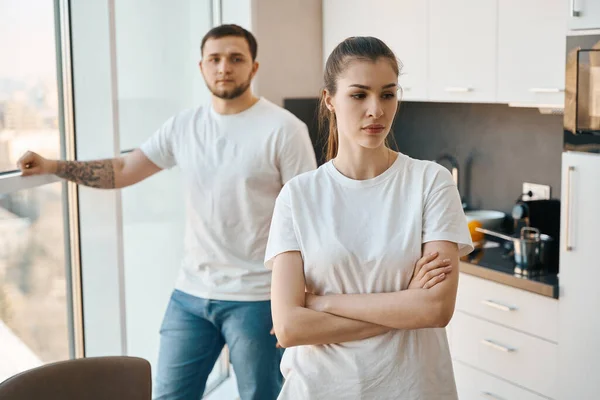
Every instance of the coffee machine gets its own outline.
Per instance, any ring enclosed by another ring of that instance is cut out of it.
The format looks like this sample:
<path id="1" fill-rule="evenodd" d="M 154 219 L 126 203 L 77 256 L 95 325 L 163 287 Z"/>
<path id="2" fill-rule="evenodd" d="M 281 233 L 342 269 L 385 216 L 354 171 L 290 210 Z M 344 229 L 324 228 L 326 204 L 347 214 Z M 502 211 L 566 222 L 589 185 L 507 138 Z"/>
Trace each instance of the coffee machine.
<path id="1" fill-rule="evenodd" d="M 537 228 L 541 233 L 549 236 L 553 239 L 551 247 L 548 253 L 548 259 L 546 263 L 543 267 L 548 273 L 558 273 L 559 251 L 560 223 L 560 199 L 529 200 L 522 196 L 513 207 L 512 212 L 512 217 L 514 221 L 515 232 L 520 232 L 522 227 L 530 227 Z"/>

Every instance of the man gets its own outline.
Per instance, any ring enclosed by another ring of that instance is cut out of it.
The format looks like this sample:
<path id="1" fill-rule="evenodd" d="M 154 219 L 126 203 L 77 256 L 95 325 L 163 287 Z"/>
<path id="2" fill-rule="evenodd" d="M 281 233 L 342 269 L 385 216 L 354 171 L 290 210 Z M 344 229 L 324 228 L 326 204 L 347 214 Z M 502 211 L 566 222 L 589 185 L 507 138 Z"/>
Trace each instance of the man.
<path id="1" fill-rule="evenodd" d="M 316 162 L 306 125 L 289 113 L 266 100 L 253 95 L 250 84 L 258 69 L 256 40 L 250 32 L 236 25 L 223 25 L 210 30 L 202 40 L 200 70 L 212 95 L 210 104 L 181 112 L 170 119 L 138 149 L 121 158 L 85 162 L 48 160 L 32 152 L 24 154 L 18 164 L 24 175 L 53 174 L 79 184 L 99 188 L 120 188 L 132 185 L 164 169 L 179 165 L 184 177 L 186 210 L 185 254 L 180 273 L 162 323 L 158 367 L 154 391 L 155 399 L 199 399 L 204 391 L 207 378 L 225 344 L 229 346 L 230 358 L 236 374 L 241 400 L 265 400 L 277 398 L 282 382 L 279 366 L 282 350 L 276 347 L 276 339 L 270 332 L 272 325 L 270 305 L 270 273 L 262 264 L 275 200 L 284 183 L 298 174 L 316 168 Z"/>

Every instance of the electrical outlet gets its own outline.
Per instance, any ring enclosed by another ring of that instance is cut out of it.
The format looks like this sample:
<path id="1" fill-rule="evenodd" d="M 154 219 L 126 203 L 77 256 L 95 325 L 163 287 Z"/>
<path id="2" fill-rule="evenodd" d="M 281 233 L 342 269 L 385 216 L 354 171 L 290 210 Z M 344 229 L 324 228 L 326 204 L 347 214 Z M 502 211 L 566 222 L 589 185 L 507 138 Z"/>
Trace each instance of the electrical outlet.
<path id="1" fill-rule="evenodd" d="M 543 200 L 551 198 L 551 187 L 548 185 L 544 185 L 524 182 L 522 191 L 524 200 Z M 531 194 L 531 196 L 528 195 Z"/>

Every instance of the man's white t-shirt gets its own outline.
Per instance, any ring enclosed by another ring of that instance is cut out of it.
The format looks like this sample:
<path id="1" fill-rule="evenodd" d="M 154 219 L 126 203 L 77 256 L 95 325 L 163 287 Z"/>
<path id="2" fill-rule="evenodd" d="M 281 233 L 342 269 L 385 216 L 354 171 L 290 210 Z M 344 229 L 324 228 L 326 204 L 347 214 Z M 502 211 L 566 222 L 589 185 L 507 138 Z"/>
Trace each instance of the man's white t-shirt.
<path id="1" fill-rule="evenodd" d="M 302 253 L 307 290 L 318 295 L 394 292 L 407 289 L 416 263 L 420 259 L 423 243 L 442 240 L 458 243 L 460 255 L 468 254 L 473 248 L 466 220 L 457 189 L 448 170 L 432 162 L 416 160 L 400 153 L 392 166 L 374 179 L 354 180 L 342 175 L 330 161 L 318 169 L 298 176 L 286 184 L 277 200 L 265 258 L 267 267 L 271 268 L 274 257 L 282 252 L 298 250 Z M 456 400 L 457 396 L 445 328 L 436 329 L 396 330 L 368 339 L 337 344 L 301 346 L 286 349 L 281 366 L 285 380 L 280 399 L 351 399 Z"/>
<path id="2" fill-rule="evenodd" d="M 184 111 L 171 118 L 148 140 L 141 146 L 141 150 L 153 163 L 164 169 L 179 165 L 183 177 L 186 214 L 184 257 L 176 288 L 191 295 L 208 299 L 238 301 L 260 301 L 269 299 L 271 273 L 263 267 L 264 255 L 275 200 L 284 184 L 296 175 L 316 168 L 315 155 L 306 125 L 289 112 L 263 98 L 244 112 L 230 115 L 220 115 L 209 105 Z"/>

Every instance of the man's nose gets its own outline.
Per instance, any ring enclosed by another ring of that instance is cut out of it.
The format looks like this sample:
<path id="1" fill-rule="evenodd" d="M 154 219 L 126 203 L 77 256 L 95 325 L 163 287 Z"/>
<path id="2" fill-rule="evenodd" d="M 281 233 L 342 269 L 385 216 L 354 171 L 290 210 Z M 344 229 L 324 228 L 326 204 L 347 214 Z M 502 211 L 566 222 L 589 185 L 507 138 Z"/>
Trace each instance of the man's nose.
<path id="1" fill-rule="evenodd" d="M 232 72 L 232 64 L 229 60 L 225 59 L 221 61 L 221 62 L 219 65 L 219 73 L 224 75 L 229 74 Z"/>

